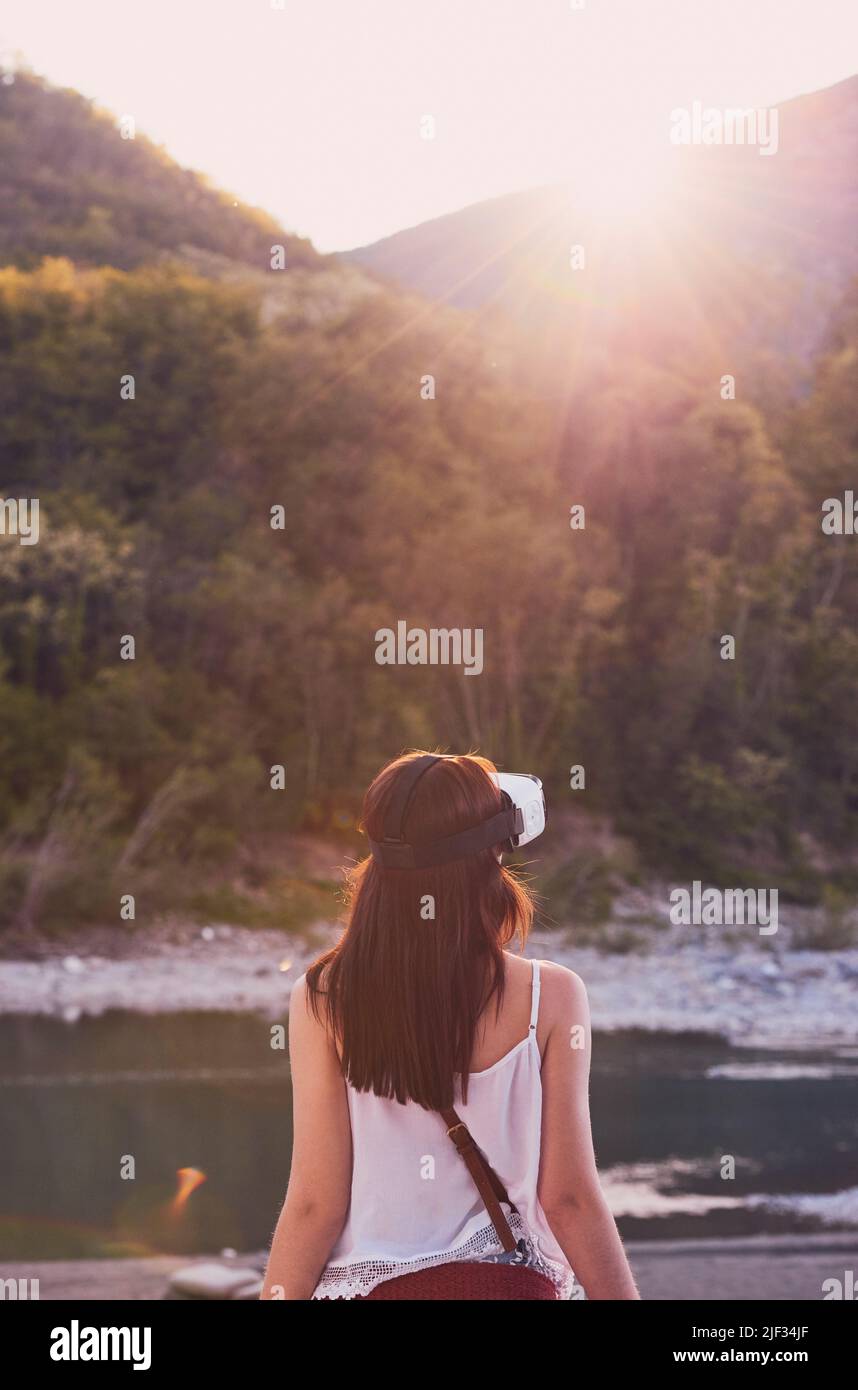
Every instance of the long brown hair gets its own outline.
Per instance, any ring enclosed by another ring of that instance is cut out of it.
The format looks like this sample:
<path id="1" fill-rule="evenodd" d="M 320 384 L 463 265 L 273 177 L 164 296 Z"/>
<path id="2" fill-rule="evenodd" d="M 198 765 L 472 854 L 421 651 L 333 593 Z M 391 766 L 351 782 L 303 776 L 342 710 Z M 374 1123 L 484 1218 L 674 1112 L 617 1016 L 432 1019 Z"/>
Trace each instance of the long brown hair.
<path id="1" fill-rule="evenodd" d="M 338 943 L 307 970 L 308 997 L 315 1016 L 326 1023 L 335 1037 L 345 1076 L 354 1088 L 439 1110 L 454 1104 L 455 1077 L 460 1077 L 464 1102 L 478 1019 L 494 995 L 499 1013 L 504 993 L 503 947 L 517 934 L 523 949 L 534 913 L 530 892 L 490 849 L 438 867 L 413 869 L 385 868 L 368 856 L 347 874 L 348 910 L 346 930 Z M 405 838 L 414 845 L 449 836 L 481 823 L 501 810 L 500 792 L 489 774 L 496 769 L 487 759 L 471 754 L 443 757 L 419 779 L 402 826 Z M 399 772 L 421 752 L 408 752 L 385 766 L 369 787 L 363 803 L 362 826 L 372 840 L 382 840 L 385 816 Z"/>

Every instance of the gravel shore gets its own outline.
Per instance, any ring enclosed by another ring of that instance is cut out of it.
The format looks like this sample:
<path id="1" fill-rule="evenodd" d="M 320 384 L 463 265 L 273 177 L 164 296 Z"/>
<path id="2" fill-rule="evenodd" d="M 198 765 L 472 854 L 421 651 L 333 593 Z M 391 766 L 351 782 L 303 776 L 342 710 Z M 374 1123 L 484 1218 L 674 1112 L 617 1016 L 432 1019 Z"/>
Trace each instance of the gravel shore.
<path id="1" fill-rule="evenodd" d="M 858 1047 L 858 949 L 804 950 L 791 947 L 788 929 L 777 938 L 762 938 L 753 930 L 656 926 L 638 934 L 635 950 L 610 951 L 576 944 L 574 931 L 533 932 L 527 954 L 557 961 L 577 971 L 587 985 L 595 1029 L 605 1031 L 633 1028 L 673 1032 L 694 1031 L 719 1035 L 735 1045 L 805 1050 Z M 69 1020 L 118 1008 L 152 1013 L 195 1010 L 255 1011 L 279 1019 L 287 1009 L 292 984 L 340 929 L 323 922 L 300 940 L 287 933 L 214 924 L 205 928 L 181 923 L 163 923 L 145 931 L 95 930 L 71 943 L 6 941 L 0 965 L 0 1013 L 42 1014 Z"/>
<path id="2" fill-rule="evenodd" d="M 858 1241 L 853 1235 L 764 1236 L 741 1240 L 628 1242 L 626 1248 L 643 1300 L 718 1301 L 791 1300 L 818 1301 L 824 1298 L 823 1283 L 832 1279 L 844 1280 L 847 1269 L 858 1277 Z M 0 1279 L 39 1280 L 40 1300 L 105 1300 L 116 1301 L 157 1300 L 164 1297 L 171 1274 L 197 1264 L 211 1262 L 212 1257 L 160 1257 L 136 1259 L 10 1262 L 0 1264 Z M 223 1263 L 262 1268 L 267 1257 L 262 1251 Z"/>

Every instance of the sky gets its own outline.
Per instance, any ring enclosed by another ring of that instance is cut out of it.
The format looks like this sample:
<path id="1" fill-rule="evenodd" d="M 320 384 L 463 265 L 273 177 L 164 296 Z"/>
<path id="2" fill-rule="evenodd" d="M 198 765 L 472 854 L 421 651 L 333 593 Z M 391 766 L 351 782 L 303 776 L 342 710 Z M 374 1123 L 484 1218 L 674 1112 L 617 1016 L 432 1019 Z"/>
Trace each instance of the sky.
<path id="1" fill-rule="evenodd" d="M 569 177 L 582 150 L 633 170 L 647 148 L 666 141 L 670 110 L 697 102 L 720 106 L 767 107 L 858 74 L 858 5 L 855 0 L 582 0 L 517 0 L 150 0 L 134 5 L 108 0 L 4 0 L 0 13 L 0 66 L 19 51 L 30 67 L 58 85 L 73 87 L 117 115 L 125 115 L 181 164 L 204 172 L 215 184 L 276 216 L 287 229 L 309 237 L 322 252 L 351 248 L 483 199 Z M 434 120 L 434 139 L 424 139 L 425 116 Z"/>

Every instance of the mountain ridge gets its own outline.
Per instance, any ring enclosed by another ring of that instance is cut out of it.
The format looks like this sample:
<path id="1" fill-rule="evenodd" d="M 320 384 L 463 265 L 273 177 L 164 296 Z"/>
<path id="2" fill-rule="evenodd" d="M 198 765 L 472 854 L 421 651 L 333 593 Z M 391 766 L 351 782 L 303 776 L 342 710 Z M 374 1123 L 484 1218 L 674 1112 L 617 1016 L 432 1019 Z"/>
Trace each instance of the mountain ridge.
<path id="1" fill-rule="evenodd" d="M 836 300 L 858 271 L 858 87 L 858 74 L 832 86 L 779 104 L 779 149 L 774 157 L 763 158 L 751 147 L 729 146 L 676 149 L 674 204 L 606 235 L 595 224 L 595 211 L 572 184 L 543 184 L 473 203 L 338 255 L 340 259 L 430 299 L 486 314 L 500 313 L 530 331 L 543 322 L 556 329 L 559 300 L 567 300 L 566 320 L 571 322 L 585 297 L 578 288 L 587 284 L 591 306 L 618 321 L 629 308 L 616 292 L 633 286 L 632 302 L 657 337 L 673 288 L 658 261 L 687 276 L 685 286 L 676 286 L 671 311 L 679 322 L 684 311 L 681 298 L 696 299 L 717 317 L 727 300 L 789 297 L 789 310 L 760 332 L 768 347 L 781 338 L 785 351 L 805 360 L 820 346 Z M 575 280 L 568 273 L 568 245 L 581 240 L 603 264 L 603 274 Z"/>
<path id="2" fill-rule="evenodd" d="M 10 84 L 0 86 L 0 262 L 31 270 L 45 256 L 66 256 L 83 265 L 109 264 L 127 270 L 190 245 L 263 271 L 269 265 L 272 245 L 283 244 L 288 266 L 320 267 L 325 261 L 308 240 L 287 232 L 269 213 L 250 207 L 208 183 L 205 176 L 181 166 L 143 134 L 123 140 L 113 115 L 71 88 L 58 87 L 27 71 L 18 71 Z"/>

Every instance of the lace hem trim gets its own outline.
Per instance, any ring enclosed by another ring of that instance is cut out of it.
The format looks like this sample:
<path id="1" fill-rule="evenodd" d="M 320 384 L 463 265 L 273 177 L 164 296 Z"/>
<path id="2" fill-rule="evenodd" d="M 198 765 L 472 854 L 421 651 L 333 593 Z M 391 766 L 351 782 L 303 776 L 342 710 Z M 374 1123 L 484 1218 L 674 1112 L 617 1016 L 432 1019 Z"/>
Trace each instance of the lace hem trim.
<path id="1" fill-rule="evenodd" d="M 478 1260 L 487 1255 L 502 1253 L 503 1249 L 493 1225 L 479 1229 L 461 1245 L 445 1253 L 404 1261 L 377 1259 L 356 1262 L 348 1265 L 327 1265 L 313 1293 L 312 1299 L 348 1299 L 368 1293 L 384 1280 L 446 1263 Z M 569 1298 L 576 1285 L 575 1277 L 567 1267 L 547 1259 L 541 1252 L 518 1214 L 508 1213 L 510 1228 L 517 1237 L 524 1239 L 528 1249 L 528 1264 L 552 1280 L 561 1299 Z"/>

